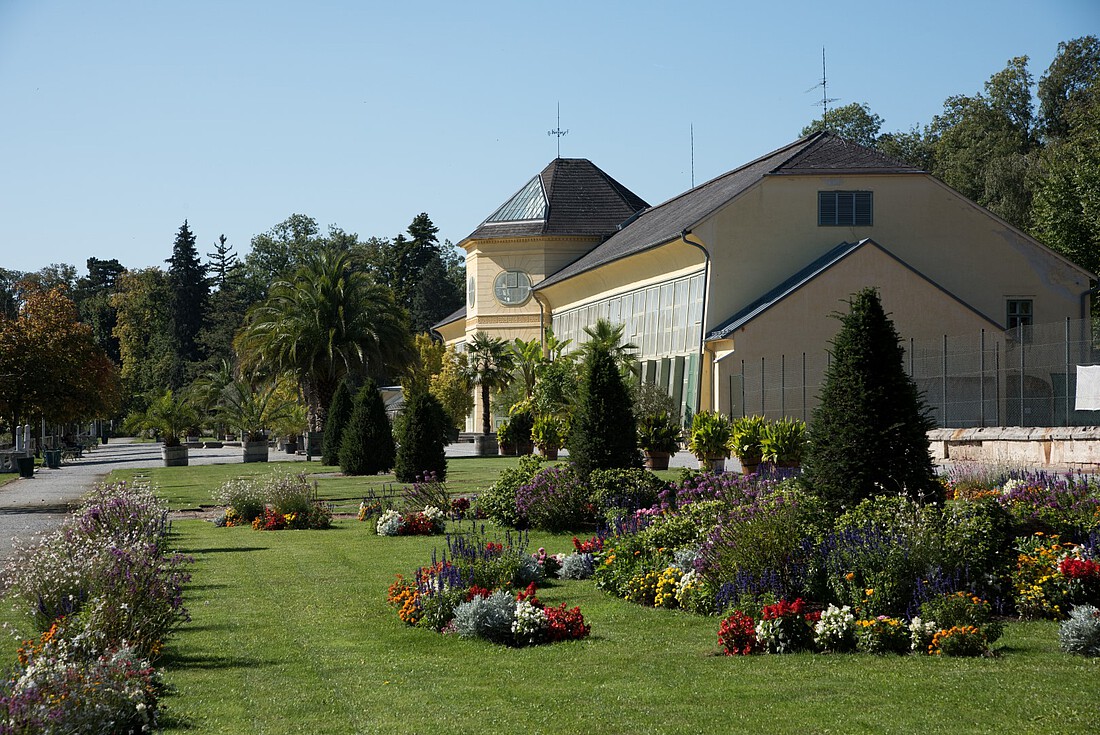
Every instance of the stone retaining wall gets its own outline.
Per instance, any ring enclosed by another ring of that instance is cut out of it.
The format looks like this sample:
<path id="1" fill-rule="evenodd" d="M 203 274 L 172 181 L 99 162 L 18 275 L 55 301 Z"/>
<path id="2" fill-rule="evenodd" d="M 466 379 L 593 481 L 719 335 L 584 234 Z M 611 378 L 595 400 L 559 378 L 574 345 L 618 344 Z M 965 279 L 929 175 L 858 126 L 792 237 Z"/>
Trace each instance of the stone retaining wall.
<path id="1" fill-rule="evenodd" d="M 1023 427 L 992 427 L 961 429 L 934 429 L 928 433 L 933 456 L 936 461 L 968 461 L 1065 469 L 1100 470 L 1100 426 L 1080 427 L 1029 428 Z"/>

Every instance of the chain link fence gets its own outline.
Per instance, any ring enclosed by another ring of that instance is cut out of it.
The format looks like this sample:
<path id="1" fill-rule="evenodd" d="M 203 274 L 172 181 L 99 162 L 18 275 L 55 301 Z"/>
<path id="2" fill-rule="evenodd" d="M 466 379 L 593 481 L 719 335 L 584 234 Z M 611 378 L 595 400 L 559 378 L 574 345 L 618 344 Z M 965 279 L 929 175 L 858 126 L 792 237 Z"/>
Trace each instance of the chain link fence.
<path id="1" fill-rule="evenodd" d="M 977 333 L 903 342 L 905 368 L 921 390 L 934 422 L 941 428 L 963 428 L 993 426 L 1017 426 L 1032 427 L 1100 425 L 1100 411 L 1075 411 L 1076 366 L 1100 363 L 1097 335 L 1092 320 L 1068 320 L 1059 323 L 1022 326 L 1003 332 L 982 331 Z M 780 355 L 740 364 L 740 371 L 728 377 L 729 413 L 733 416 L 759 414 L 773 420 L 784 416 L 811 420 L 831 357 L 825 352 Z"/>

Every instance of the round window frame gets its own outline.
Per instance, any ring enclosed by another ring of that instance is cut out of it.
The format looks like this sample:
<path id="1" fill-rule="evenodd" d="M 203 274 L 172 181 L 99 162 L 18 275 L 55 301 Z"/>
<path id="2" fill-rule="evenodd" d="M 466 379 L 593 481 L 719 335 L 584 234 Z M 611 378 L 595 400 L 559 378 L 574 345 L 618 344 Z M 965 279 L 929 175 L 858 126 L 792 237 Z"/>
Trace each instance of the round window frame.
<path id="1" fill-rule="evenodd" d="M 530 300 L 533 289 L 532 282 L 529 274 L 521 270 L 502 270 L 495 278 L 493 284 L 493 293 L 494 297 L 499 304 L 505 307 L 517 307 L 522 306 Z M 522 288 L 525 289 L 524 299 L 513 301 L 502 300 L 499 292 L 510 288 L 518 289 Z M 510 275 L 521 276 L 526 282 L 525 286 L 518 286 L 514 287 L 502 286 L 502 280 Z"/>

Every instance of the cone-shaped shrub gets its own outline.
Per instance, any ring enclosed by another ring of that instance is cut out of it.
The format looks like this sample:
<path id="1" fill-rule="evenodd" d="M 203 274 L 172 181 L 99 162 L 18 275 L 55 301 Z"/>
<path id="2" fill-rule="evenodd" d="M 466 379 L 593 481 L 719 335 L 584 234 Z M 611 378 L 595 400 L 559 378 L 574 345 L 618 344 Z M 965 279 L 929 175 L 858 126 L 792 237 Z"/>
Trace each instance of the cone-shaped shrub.
<path id="1" fill-rule="evenodd" d="M 350 419 L 343 433 L 339 457 L 341 470 L 346 474 L 355 475 L 375 474 L 389 471 L 394 465 L 395 450 L 393 434 L 378 387 L 373 380 L 369 380 L 356 394 Z"/>
<path id="2" fill-rule="evenodd" d="M 340 384 L 335 393 L 329 407 L 324 428 L 322 451 L 322 463 L 326 465 L 338 465 L 343 434 L 352 414 L 353 405 L 350 391 L 345 380 Z"/>
<path id="3" fill-rule="evenodd" d="M 803 463 L 804 476 L 814 491 L 834 510 L 855 507 L 862 499 L 881 494 L 904 494 L 920 502 L 941 500 L 942 489 L 935 479 L 926 432 L 935 425 L 928 416 L 922 396 L 904 368 L 904 353 L 895 327 L 882 308 L 877 290 L 869 287 L 851 297 L 849 314 L 837 314 L 843 325 L 832 342 L 832 357 L 808 434 L 810 447 Z"/>
<path id="4" fill-rule="evenodd" d="M 578 402 L 574 415 L 567 442 L 570 457 L 581 477 L 587 478 L 593 470 L 639 467 L 642 463 L 637 444 L 637 431 L 630 392 L 609 349 L 598 347 L 589 352 L 582 368 L 583 374 Z"/>
<path id="5" fill-rule="evenodd" d="M 426 392 L 411 397 L 406 404 L 398 444 L 395 472 L 397 480 L 401 482 L 415 482 L 417 477 L 433 471 L 438 481 L 445 480 L 447 466 L 444 448 L 450 431 L 450 419 L 438 399 Z"/>

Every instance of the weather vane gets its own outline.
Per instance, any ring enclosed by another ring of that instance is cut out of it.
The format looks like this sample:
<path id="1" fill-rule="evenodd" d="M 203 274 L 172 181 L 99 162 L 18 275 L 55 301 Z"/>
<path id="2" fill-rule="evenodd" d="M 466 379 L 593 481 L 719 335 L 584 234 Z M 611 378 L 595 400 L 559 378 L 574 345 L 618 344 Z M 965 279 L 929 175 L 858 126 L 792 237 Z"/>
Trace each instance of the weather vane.
<path id="1" fill-rule="evenodd" d="M 556 136 L 557 140 L 557 157 L 560 158 L 560 142 L 562 137 L 568 134 L 569 130 L 562 130 L 560 126 L 560 101 L 557 105 L 557 126 L 555 129 L 548 131 L 548 136 Z"/>

